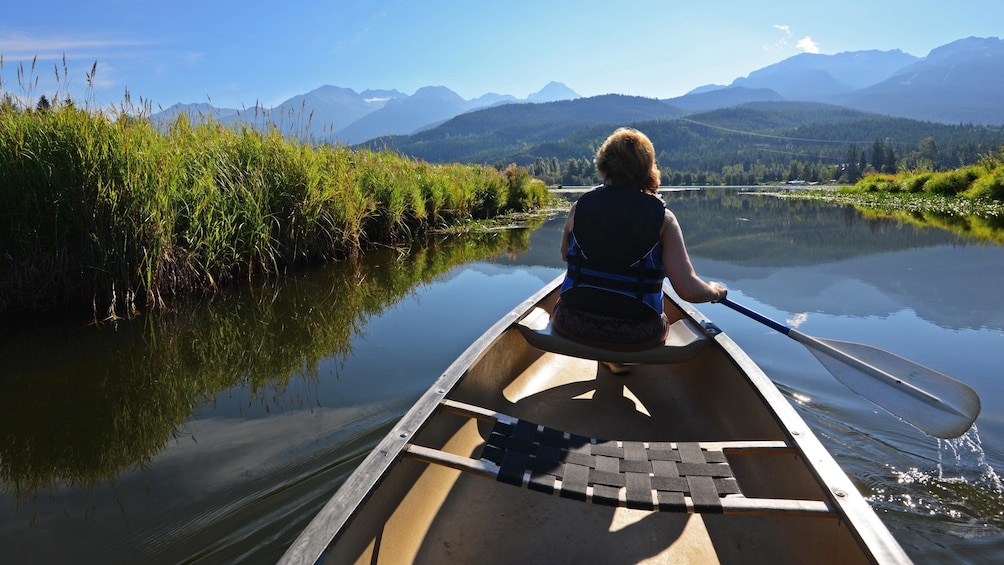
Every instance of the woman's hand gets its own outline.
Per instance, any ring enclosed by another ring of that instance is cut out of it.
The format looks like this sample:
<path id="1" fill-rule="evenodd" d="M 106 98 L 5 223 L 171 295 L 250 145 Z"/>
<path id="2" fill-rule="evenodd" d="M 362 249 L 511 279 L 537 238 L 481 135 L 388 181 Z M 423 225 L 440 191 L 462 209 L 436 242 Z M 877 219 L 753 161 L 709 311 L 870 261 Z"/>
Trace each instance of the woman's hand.
<path id="1" fill-rule="evenodd" d="M 708 301 L 712 302 L 718 302 L 727 297 L 728 290 L 725 286 L 718 282 L 713 281 L 708 284 L 711 288 L 715 296 Z"/>

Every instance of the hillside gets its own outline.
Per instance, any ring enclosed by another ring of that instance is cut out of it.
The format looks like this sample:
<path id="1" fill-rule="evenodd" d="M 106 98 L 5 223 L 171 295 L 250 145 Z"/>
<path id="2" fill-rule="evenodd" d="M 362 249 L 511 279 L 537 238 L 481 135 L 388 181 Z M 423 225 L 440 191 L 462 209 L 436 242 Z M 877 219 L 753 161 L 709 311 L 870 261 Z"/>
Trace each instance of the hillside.
<path id="1" fill-rule="evenodd" d="M 969 38 L 935 49 L 925 58 L 901 70 L 886 80 L 863 89 L 833 97 L 833 102 L 868 111 L 949 123 L 961 123 L 1004 124 L 1004 41 L 994 38 L 989 39 Z"/>
<path id="2" fill-rule="evenodd" d="M 745 77 L 736 79 L 731 86 L 735 87 L 772 89 L 788 100 L 819 101 L 830 100 L 836 95 L 871 86 L 887 79 L 897 72 L 921 59 L 898 50 L 888 51 L 869 51 L 847 52 L 832 55 L 803 53 L 756 71 Z"/>
<path id="3" fill-rule="evenodd" d="M 436 127 L 411 136 L 388 136 L 375 139 L 361 146 L 376 149 L 389 149 L 419 159 L 437 162 L 489 163 L 504 159 L 523 149 L 539 144 L 563 139 L 584 128 L 595 125 L 675 118 L 684 115 L 683 111 L 654 99 L 616 95 L 605 95 L 595 97 L 538 104 L 507 104 L 474 111 L 457 116 Z"/>
<path id="4" fill-rule="evenodd" d="M 420 134 L 382 138 L 365 145 L 376 149 L 389 149 L 417 159 L 439 162 L 485 163 L 503 165 L 512 162 L 529 167 L 536 176 L 555 184 L 588 184 L 596 180 L 590 169 L 595 149 L 614 128 L 626 124 L 645 131 L 657 148 L 659 164 L 664 173 L 686 173 L 689 182 L 678 176 L 678 182 L 749 184 L 799 179 L 823 182 L 840 177 L 848 160 L 860 169 L 859 158 L 872 165 L 882 161 L 882 166 L 913 165 L 920 161 L 920 143 L 929 137 L 938 149 L 931 166 L 951 167 L 974 162 L 1004 143 L 1004 127 L 941 124 L 879 115 L 821 103 L 787 102 L 755 102 L 736 107 L 692 114 L 660 102 L 647 99 L 610 95 L 541 105 L 501 106 L 464 114 Z M 892 151 L 894 161 L 888 165 L 886 151 Z M 876 142 L 884 154 L 874 155 Z"/>

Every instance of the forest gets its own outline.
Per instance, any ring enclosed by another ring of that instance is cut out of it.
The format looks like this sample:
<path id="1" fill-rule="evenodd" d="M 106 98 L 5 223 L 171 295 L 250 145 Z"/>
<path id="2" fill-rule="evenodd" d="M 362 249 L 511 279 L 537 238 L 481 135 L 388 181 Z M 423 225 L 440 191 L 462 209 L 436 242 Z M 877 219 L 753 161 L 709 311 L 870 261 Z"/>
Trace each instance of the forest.
<path id="1" fill-rule="evenodd" d="M 663 185 L 752 185 L 790 182 L 854 184 L 866 174 L 921 169 L 936 171 L 971 165 L 1004 145 L 1004 127 L 967 124 L 953 125 L 882 116 L 818 103 L 762 102 L 685 116 L 666 111 L 654 118 L 640 120 L 658 108 L 650 100 L 645 105 L 629 97 L 610 96 L 580 109 L 570 105 L 553 109 L 506 106 L 467 113 L 436 127 L 413 135 L 381 138 L 367 143 L 369 147 L 389 149 L 420 160 L 488 164 L 500 169 L 513 163 L 527 168 L 532 175 L 550 185 L 588 185 L 600 182 L 591 161 L 600 143 L 618 126 L 632 126 L 646 133 L 655 144 Z"/>

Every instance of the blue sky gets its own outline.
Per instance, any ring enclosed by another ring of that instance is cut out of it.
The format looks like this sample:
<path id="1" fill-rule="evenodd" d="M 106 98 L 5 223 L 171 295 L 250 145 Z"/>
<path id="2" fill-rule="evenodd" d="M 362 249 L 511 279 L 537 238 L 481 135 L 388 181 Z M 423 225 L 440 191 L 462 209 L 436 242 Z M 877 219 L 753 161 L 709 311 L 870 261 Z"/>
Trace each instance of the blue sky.
<path id="1" fill-rule="evenodd" d="M 468 0 L 242 1 L 53 0 L 39 3 L 9 2 L 0 19 L 3 90 L 23 94 L 16 77 L 20 64 L 30 76 L 31 59 L 36 57 L 34 97 L 55 91 L 55 67 L 62 73 L 64 53 L 69 73 L 61 82 L 74 98 L 101 104 L 121 102 L 127 87 L 134 101 L 141 97 L 164 109 L 177 102 L 208 102 L 220 107 L 274 106 L 290 97 L 327 84 L 355 89 L 397 89 L 408 94 L 425 85 L 443 85 L 468 99 L 491 92 L 524 97 L 554 80 L 587 97 L 609 92 L 667 99 L 708 83 L 723 84 L 804 51 L 832 54 L 846 51 L 899 49 L 922 58 L 936 47 L 965 37 L 1004 37 L 1004 2 L 998 0 L 816 0 L 756 2 L 750 0 L 532 1 L 481 2 Z M 93 90 L 87 90 L 87 75 L 96 60 Z"/>

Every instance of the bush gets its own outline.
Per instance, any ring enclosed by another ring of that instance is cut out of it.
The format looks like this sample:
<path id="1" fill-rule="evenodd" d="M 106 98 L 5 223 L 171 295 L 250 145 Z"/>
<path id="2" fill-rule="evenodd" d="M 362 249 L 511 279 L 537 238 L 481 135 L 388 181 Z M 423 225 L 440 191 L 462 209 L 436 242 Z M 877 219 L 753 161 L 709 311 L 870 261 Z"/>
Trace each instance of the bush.
<path id="1" fill-rule="evenodd" d="M 868 175 L 859 181 L 855 186 L 855 191 L 862 192 L 899 192 L 901 189 L 900 185 L 894 175 Z"/>
<path id="2" fill-rule="evenodd" d="M 502 172 L 508 187 L 508 199 L 506 207 L 509 210 L 526 210 L 545 205 L 546 188 L 542 181 L 532 178 L 527 169 L 511 164 Z"/>
<path id="3" fill-rule="evenodd" d="M 972 186 L 963 194 L 966 198 L 977 199 L 991 199 L 1000 201 L 1004 201 L 1004 169 L 998 169 L 993 172 L 984 175 L 972 183 Z"/>
<path id="4" fill-rule="evenodd" d="M 922 172 L 907 177 L 902 182 L 902 188 L 904 192 L 913 193 L 924 192 L 926 183 L 932 178 L 933 173 L 929 172 Z"/>
<path id="5" fill-rule="evenodd" d="M 941 173 L 935 173 L 925 184 L 925 190 L 933 194 L 945 196 L 955 196 L 969 189 L 975 180 L 980 177 L 980 171 L 974 167 L 968 167 L 962 169 Z"/>

